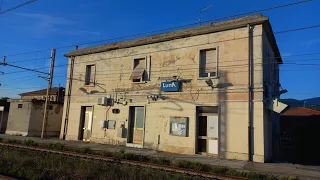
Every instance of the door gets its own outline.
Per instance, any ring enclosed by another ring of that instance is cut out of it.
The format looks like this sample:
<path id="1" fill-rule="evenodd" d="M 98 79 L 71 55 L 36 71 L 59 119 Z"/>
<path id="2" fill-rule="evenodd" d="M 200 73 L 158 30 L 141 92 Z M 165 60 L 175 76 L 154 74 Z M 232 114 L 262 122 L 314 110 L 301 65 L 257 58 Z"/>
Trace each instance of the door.
<path id="1" fill-rule="evenodd" d="M 211 154 L 218 154 L 218 116 L 207 116 L 207 133 L 208 141 L 207 139 L 208 145 L 208 153 Z"/>
<path id="2" fill-rule="evenodd" d="M 196 153 L 206 155 L 217 155 L 219 151 L 219 131 L 218 110 L 218 106 L 198 106 L 197 108 L 196 137 L 195 148 L 196 146 Z"/>
<path id="3" fill-rule="evenodd" d="M 142 145 L 143 141 L 144 131 L 144 122 L 145 116 L 144 107 L 138 106 L 136 107 L 130 107 L 130 111 L 129 118 L 130 119 L 129 124 L 129 130 L 128 143 L 138 144 Z"/>
<path id="4" fill-rule="evenodd" d="M 93 108 L 91 107 L 81 107 L 81 113 L 79 131 L 79 138 L 77 139 L 85 141 L 89 141 L 91 136 L 92 121 L 93 113 Z"/>

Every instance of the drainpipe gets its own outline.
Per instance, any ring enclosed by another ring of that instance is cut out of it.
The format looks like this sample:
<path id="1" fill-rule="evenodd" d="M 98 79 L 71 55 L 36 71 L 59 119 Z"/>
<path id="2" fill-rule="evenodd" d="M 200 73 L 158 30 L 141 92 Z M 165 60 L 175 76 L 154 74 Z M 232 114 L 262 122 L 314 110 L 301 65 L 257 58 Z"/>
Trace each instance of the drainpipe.
<path id="1" fill-rule="evenodd" d="M 252 47 L 251 40 L 252 42 L 251 35 L 251 25 L 249 24 L 247 25 L 248 29 L 248 160 L 251 161 L 252 161 L 252 118 L 251 114 L 252 110 L 252 103 L 251 105 L 252 99 L 252 89 L 251 72 L 251 61 Z"/>

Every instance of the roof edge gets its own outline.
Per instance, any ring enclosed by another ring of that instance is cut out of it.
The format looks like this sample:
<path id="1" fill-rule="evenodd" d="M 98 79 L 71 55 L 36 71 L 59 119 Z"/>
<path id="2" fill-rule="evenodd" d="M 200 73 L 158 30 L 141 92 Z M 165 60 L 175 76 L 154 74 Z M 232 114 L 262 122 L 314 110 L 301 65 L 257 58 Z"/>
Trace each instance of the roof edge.
<path id="1" fill-rule="evenodd" d="M 138 38 L 108 44 L 102 45 L 86 48 L 75 50 L 70 51 L 70 53 L 63 55 L 66 57 L 87 55 L 97 53 L 114 50 L 144 45 L 151 44 L 168 41 L 178 39 L 194 36 L 224 31 L 239 28 L 245 27 L 249 24 L 252 25 L 263 24 L 269 21 L 268 17 L 264 16 L 261 14 L 257 14 L 255 15 L 247 16 L 239 18 L 213 23 L 208 24 L 185 29 L 178 30 L 165 33 L 159 34 Z"/>

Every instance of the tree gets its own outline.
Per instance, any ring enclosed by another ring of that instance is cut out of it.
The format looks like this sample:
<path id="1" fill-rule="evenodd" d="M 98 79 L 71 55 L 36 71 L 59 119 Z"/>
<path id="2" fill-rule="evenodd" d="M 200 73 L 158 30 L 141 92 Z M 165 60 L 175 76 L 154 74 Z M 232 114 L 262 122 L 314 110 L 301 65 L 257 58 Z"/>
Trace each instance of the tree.
<path id="1" fill-rule="evenodd" d="M 0 100 L 0 106 L 4 106 L 4 111 L 8 111 L 7 112 L 9 111 L 10 103 L 6 101 L 11 98 L 5 97 L 1 97 Z"/>

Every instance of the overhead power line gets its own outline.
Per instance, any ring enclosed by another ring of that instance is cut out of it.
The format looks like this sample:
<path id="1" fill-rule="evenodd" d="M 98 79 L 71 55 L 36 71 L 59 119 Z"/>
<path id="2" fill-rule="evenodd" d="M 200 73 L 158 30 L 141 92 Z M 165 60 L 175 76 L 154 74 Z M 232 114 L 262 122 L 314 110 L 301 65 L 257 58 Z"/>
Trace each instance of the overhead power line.
<path id="1" fill-rule="evenodd" d="M 31 0 L 29 1 L 28 1 L 24 3 L 18 5 L 5 10 L 0 12 L 0 15 L 7 13 L 14 10 L 22 7 L 32 3 L 38 0 Z"/>
<path id="2" fill-rule="evenodd" d="M 163 50 L 160 50 L 144 53 L 133 54 L 122 56 L 115 57 L 103 59 L 100 59 L 92 60 L 84 62 L 79 62 L 73 64 L 80 64 L 92 62 L 102 61 L 106 60 L 123 58 L 127 57 L 150 54 L 165 51 L 169 50 L 167 49 Z M 307 26 L 306 27 L 296 28 L 278 31 L 273 33 L 269 33 L 266 35 L 279 34 L 298 31 L 310 29 L 319 28 L 320 26 L 320 24 L 317 25 Z M 240 38 L 233 38 L 226 40 L 219 41 L 213 42 L 208 42 L 203 44 L 199 44 L 182 47 L 170 49 L 171 50 L 181 49 L 184 48 L 188 48 L 196 46 L 214 43 L 219 43 L 228 41 L 232 41 L 249 38 L 247 37 L 242 37 Z M 300 54 L 296 56 L 311 55 L 315 55 L 320 54 L 320 52 L 315 52 L 317 53 Z M 18 71 L 14 72 L 6 73 L 3 75 L 10 74 L 23 72 L 25 71 Z M 55 65 L 55 67 L 59 67 L 68 66 L 68 64 L 64 64 L 60 65 Z M 36 70 L 49 68 L 51 67 L 44 67 L 36 69 Z M 244 60 L 231 60 L 234 61 L 247 61 L 247 59 L 242 59 Z M 257 37 L 262 36 L 264 35 L 256 35 L 252 37 Z M 272 58 L 281 58 L 281 56 L 276 56 Z M 288 56 L 284 56 L 287 57 L 291 57 L 295 55 L 290 55 Z M 228 61 L 223 61 L 226 62 Z"/>
<path id="3" fill-rule="evenodd" d="M 193 22 L 195 23 L 186 24 L 184 25 L 167 28 L 151 31 L 144 32 L 130 35 L 113 38 L 106 39 L 95 41 L 81 43 L 63 46 L 58 47 L 54 48 L 56 49 L 68 48 L 81 45 L 86 45 L 91 44 L 117 40 L 122 39 L 131 38 L 144 35 L 156 33 L 161 32 L 165 32 L 171 30 L 183 28 L 197 25 L 200 23 L 198 22 Z M 216 18 L 204 21 L 201 23 L 207 23 L 215 21 L 233 18 L 256 13 L 272 10 L 300 4 L 310 2 L 313 0 L 302 0 L 304 1 L 300 1 L 281 5 L 271 7 L 258 10 L 251 11 L 233 15 Z M 16 56 L 20 55 L 31 54 L 41 52 L 49 51 L 52 50 L 48 48 L 48 49 L 39 50 L 35 51 L 25 52 L 13 54 L 5 55 L 6 56 Z M 3 57 L 5 56 L 0 56 Z"/>
<path id="4" fill-rule="evenodd" d="M 27 71 L 31 71 L 36 72 L 43 74 L 50 74 L 48 73 L 44 73 L 46 72 L 39 71 L 35 69 L 32 69 L 18 66 L 6 63 L 0 63 L 0 65 L 7 66 L 15 67 L 16 68 L 23 69 Z"/>

